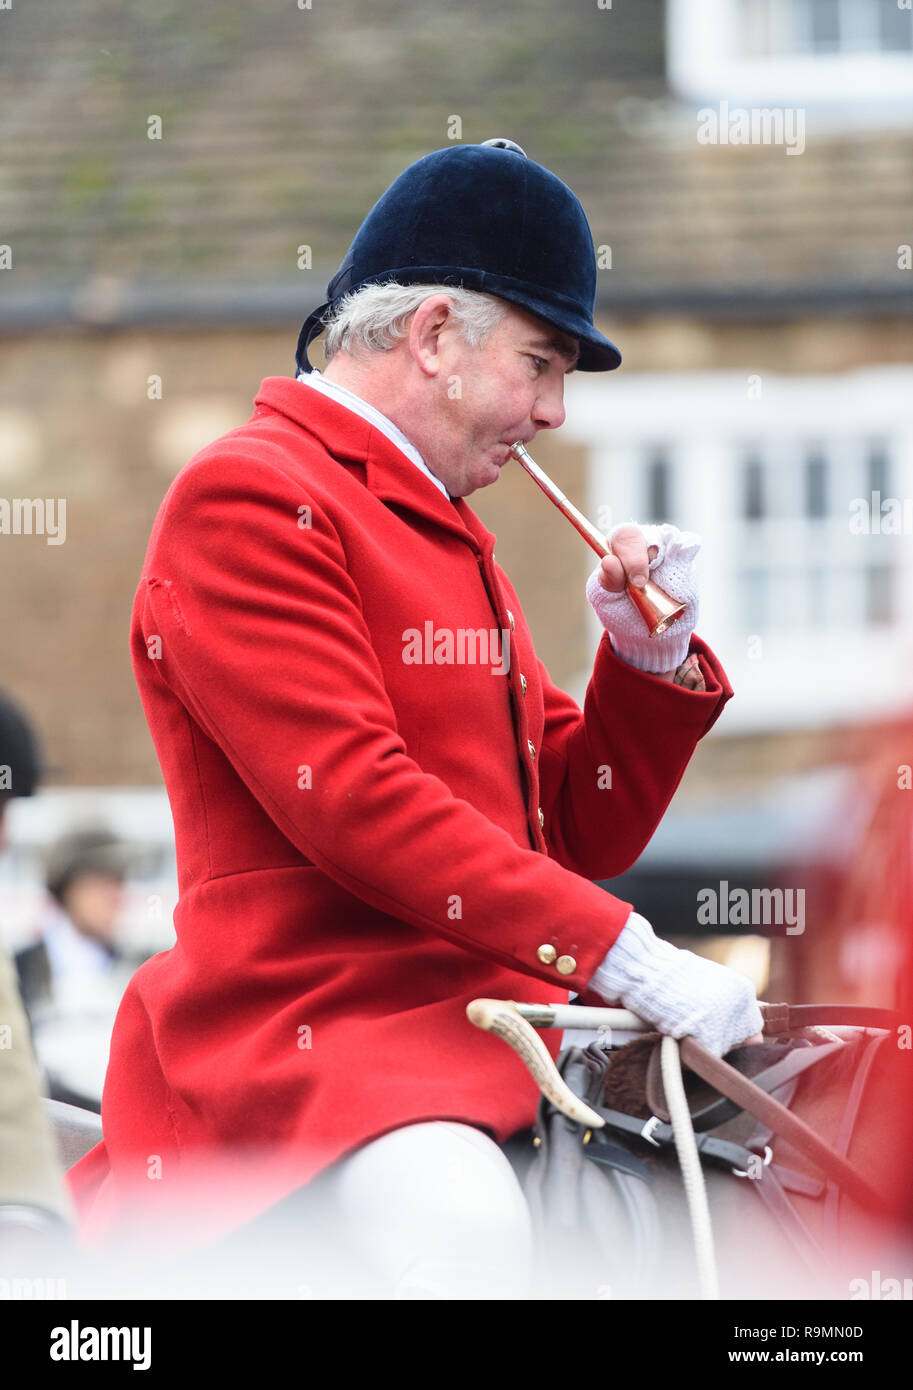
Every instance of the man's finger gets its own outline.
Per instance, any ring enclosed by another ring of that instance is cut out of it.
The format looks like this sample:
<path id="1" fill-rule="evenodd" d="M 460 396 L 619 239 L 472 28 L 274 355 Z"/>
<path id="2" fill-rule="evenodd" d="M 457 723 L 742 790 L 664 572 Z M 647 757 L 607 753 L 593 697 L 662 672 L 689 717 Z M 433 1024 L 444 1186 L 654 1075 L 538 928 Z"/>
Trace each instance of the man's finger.
<path id="1" fill-rule="evenodd" d="M 692 654 L 679 666 L 672 677 L 672 681 L 684 688 L 702 693 L 706 692 L 706 685 L 700 668 L 699 659 L 696 654 Z"/>
<path id="2" fill-rule="evenodd" d="M 619 560 L 628 579 L 637 587 L 641 587 L 646 582 L 649 572 L 647 543 L 640 530 L 634 526 L 623 526 L 612 536 L 611 545 L 614 556 Z"/>
<path id="3" fill-rule="evenodd" d="M 622 592 L 626 583 L 626 575 L 620 560 L 613 554 L 602 559 L 599 577 L 599 582 L 603 587 L 611 592 L 618 593 Z"/>

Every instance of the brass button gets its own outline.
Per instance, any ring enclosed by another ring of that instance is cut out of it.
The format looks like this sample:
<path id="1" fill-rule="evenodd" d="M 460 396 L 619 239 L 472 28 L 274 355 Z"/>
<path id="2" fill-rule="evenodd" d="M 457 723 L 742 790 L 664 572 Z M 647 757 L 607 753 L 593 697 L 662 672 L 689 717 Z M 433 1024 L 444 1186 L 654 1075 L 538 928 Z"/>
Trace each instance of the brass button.
<path id="1" fill-rule="evenodd" d="M 527 681 L 525 675 L 521 673 L 520 677 L 521 691 L 522 694 L 525 698 L 527 691 Z"/>
<path id="2" fill-rule="evenodd" d="M 534 763 L 536 756 L 536 749 L 534 745 L 531 740 L 528 740 L 528 747 L 531 759 Z"/>
<path id="3" fill-rule="evenodd" d="M 512 632 L 515 631 L 515 621 L 514 616 L 508 608 L 507 613 L 510 629 Z"/>
<path id="4" fill-rule="evenodd" d="M 538 816 L 541 829 L 544 828 L 545 819 L 544 814 L 540 806 L 538 809 Z"/>
<path id="5" fill-rule="evenodd" d="M 557 960 L 557 950 L 552 944 L 542 944 L 537 951 L 537 956 L 541 963 L 545 965 L 551 965 Z"/>
<path id="6" fill-rule="evenodd" d="M 576 960 L 573 956 L 563 955 L 556 960 L 556 968 L 559 974 L 564 975 L 568 975 L 574 972 L 578 966 Z"/>

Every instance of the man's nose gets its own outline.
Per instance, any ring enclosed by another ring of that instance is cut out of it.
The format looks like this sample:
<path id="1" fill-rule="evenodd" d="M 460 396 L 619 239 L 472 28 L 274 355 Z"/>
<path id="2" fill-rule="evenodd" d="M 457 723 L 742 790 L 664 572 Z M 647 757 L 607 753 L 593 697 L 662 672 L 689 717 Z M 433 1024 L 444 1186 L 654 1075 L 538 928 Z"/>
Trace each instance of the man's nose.
<path id="1" fill-rule="evenodd" d="M 537 399 L 532 413 L 532 417 L 537 429 L 557 429 L 563 424 L 566 417 L 563 398 L 563 381 L 543 394 Z"/>

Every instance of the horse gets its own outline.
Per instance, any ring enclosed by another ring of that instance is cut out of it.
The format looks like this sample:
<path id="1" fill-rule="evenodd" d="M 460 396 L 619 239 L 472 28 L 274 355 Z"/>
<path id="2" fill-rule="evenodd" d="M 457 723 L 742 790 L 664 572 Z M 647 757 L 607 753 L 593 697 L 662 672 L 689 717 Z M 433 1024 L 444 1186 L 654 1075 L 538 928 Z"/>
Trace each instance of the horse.
<path id="1" fill-rule="evenodd" d="M 562 1052 L 557 1070 L 525 1018 L 512 1016 L 523 1009 L 546 1025 L 541 1006 L 512 1006 L 505 1026 L 503 1001 L 475 1001 L 469 1016 L 514 1045 L 544 1091 L 535 1128 L 515 1154 L 538 1229 L 542 1296 L 662 1298 L 864 1298 L 876 1279 L 896 1297 L 913 1265 L 906 1171 L 913 1131 L 910 1118 L 913 1083 L 909 1028 L 890 1011 L 765 1005 L 764 1043 L 735 1049 L 723 1063 L 685 1039 L 681 1059 L 699 1070 L 684 1072 L 684 1088 L 700 1161 L 712 1239 L 710 1291 L 701 1279 L 686 1192 L 676 1159 L 679 1136 L 669 1121 L 657 1034 L 648 1032 L 617 1048 L 607 1039 Z M 569 1090 L 582 1111 L 567 1103 L 561 1083 Z M 566 1025 L 569 1010 L 553 1010 Z"/>

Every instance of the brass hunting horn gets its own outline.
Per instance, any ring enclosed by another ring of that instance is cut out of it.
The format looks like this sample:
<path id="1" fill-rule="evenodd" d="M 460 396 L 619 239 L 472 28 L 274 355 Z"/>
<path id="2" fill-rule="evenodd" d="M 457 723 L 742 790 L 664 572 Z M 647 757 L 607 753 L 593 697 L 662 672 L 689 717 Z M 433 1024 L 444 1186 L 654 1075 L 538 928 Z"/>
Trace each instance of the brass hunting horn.
<path id="1" fill-rule="evenodd" d="M 579 511 L 533 459 L 520 441 L 511 446 L 510 452 L 544 492 L 601 558 L 612 553 L 607 540 L 591 522 Z M 684 612 L 686 604 L 672 598 L 648 578 L 644 587 L 639 589 L 627 582 L 625 591 L 644 620 L 651 637 L 661 634 Z"/>

